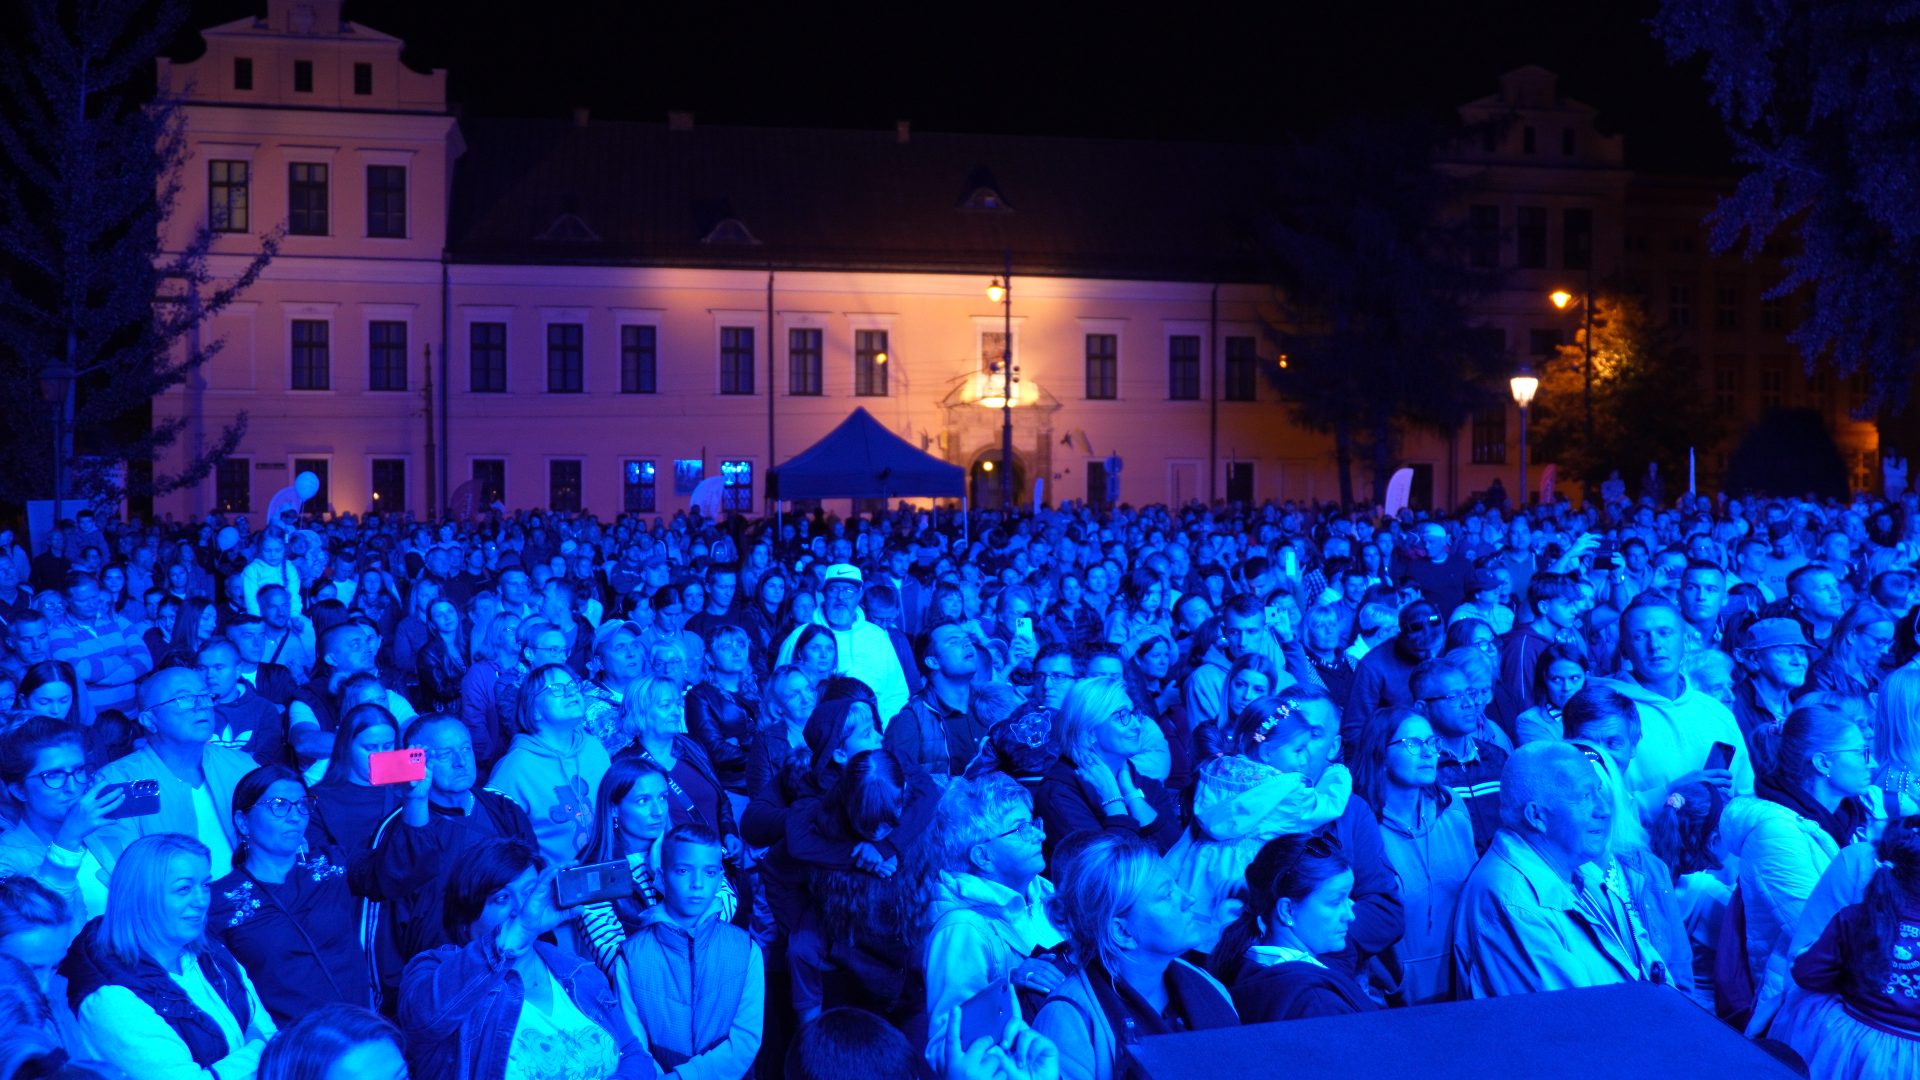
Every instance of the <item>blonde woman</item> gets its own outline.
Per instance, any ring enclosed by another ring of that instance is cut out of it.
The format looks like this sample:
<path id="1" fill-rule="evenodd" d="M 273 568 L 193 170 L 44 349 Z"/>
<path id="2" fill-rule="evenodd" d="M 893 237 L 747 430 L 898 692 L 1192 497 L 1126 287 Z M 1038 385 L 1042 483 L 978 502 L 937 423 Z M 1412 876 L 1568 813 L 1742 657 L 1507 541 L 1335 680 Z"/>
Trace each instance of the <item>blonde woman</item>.
<path id="1" fill-rule="evenodd" d="M 691 823 L 704 825 L 722 836 L 727 855 L 736 855 L 741 849 L 731 804 L 704 749 L 689 735 L 685 717 L 685 687 L 675 680 L 656 675 L 637 679 L 624 691 L 623 728 L 634 739 L 619 757 L 637 756 L 650 762 L 667 775 L 671 825 Z"/>
<path id="2" fill-rule="evenodd" d="M 1877 716 L 1874 728 L 1877 760 L 1883 763 L 1875 781 L 1882 791 L 1886 816 L 1893 821 L 1920 812 L 1920 669 L 1909 666 L 1895 670 L 1883 681 L 1878 692 Z"/>
<path id="3" fill-rule="evenodd" d="M 160 832 L 134 841 L 123 851 L 111 875 L 105 916 L 88 926 L 75 942 L 65 966 L 81 1032 L 102 1059 L 143 1080 L 253 1080 L 266 1044 L 277 1029 L 243 968 L 225 948 L 205 937 L 211 880 L 209 850 L 195 838 Z"/>
<path id="4" fill-rule="evenodd" d="M 1122 679 L 1104 676 L 1080 680 L 1069 692 L 1060 710 L 1065 754 L 1044 776 L 1034 802 L 1046 826 L 1048 856 L 1061 839 L 1076 831 L 1121 832 L 1144 838 L 1160 851 L 1170 848 L 1182 830 L 1177 807 L 1164 785 L 1139 771 L 1130 759 L 1149 746 L 1148 730 L 1154 721 L 1137 711 Z"/>

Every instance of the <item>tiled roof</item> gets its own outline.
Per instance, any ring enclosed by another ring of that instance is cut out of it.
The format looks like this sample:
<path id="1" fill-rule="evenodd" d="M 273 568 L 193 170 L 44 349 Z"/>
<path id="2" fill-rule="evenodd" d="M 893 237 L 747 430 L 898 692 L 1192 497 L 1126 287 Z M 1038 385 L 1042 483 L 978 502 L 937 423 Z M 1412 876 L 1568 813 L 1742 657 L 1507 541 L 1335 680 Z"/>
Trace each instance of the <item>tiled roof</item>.
<path id="1" fill-rule="evenodd" d="M 671 131 L 666 124 L 463 118 L 464 152 L 455 165 L 449 244 L 455 261 L 992 273 L 1010 248 L 1017 274 L 1179 281 L 1248 281 L 1258 276 L 1250 223 L 1279 153 L 1270 147 L 914 132 L 905 144 L 892 132 L 715 127 Z"/>

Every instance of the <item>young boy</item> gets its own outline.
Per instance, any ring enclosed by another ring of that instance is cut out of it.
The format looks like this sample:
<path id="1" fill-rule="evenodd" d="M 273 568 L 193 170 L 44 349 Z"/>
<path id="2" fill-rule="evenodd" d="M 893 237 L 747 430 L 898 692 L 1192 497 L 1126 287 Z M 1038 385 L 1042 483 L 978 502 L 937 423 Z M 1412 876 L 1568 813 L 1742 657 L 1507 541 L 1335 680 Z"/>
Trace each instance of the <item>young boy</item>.
<path id="1" fill-rule="evenodd" d="M 722 840 L 704 825 L 684 824 L 671 829 L 661 845 L 662 902 L 646 912 L 643 923 L 621 949 L 627 971 L 617 984 L 630 1025 L 649 1045 L 653 1056 L 671 1080 L 739 1080 L 750 1071 L 761 1043 L 765 976 L 761 949 L 744 930 L 724 920 L 714 902 L 724 885 Z"/>

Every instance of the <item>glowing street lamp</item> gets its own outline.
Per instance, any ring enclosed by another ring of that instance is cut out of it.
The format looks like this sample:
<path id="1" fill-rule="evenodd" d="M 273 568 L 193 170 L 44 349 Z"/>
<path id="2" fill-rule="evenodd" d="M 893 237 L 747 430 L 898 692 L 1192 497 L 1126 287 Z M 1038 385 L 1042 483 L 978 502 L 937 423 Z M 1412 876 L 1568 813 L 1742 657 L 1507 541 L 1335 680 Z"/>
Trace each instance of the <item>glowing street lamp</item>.
<path id="1" fill-rule="evenodd" d="M 1509 381 L 1512 395 L 1519 408 L 1520 425 L 1519 442 L 1519 505 L 1524 508 L 1527 504 L 1528 496 L 1527 424 L 1529 407 L 1538 390 L 1539 380 L 1525 363 Z"/>
<path id="2" fill-rule="evenodd" d="M 1549 295 L 1549 300 L 1557 309 L 1564 310 L 1573 299 L 1573 295 L 1565 290 L 1556 290 Z"/>

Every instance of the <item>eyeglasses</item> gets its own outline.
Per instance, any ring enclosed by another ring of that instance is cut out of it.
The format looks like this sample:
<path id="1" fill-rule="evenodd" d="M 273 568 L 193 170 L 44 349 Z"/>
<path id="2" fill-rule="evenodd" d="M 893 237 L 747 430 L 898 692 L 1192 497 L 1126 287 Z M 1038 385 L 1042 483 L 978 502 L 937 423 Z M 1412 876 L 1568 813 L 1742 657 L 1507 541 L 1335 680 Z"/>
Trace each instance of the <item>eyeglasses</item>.
<path id="1" fill-rule="evenodd" d="M 1050 684 L 1062 682 L 1070 683 L 1076 680 L 1076 676 L 1070 672 L 1037 672 L 1034 677 L 1035 681 L 1044 684 Z"/>
<path id="2" fill-rule="evenodd" d="M 1459 705 L 1471 704 L 1479 698 L 1481 692 L 1473 689 L 1464 689 L 1451 694 L 1439 695 L 1422 699 L 1426 703 L 1444 701 Z"/>
<path id="3" fill-rule="evenodd" d="M 450 765 L 474 760 L 474 752 L 471 746 L 459 746 L 448 749 L 428 751 L 425 756 L 427 761 L 436 765 L 446 764 Z"/>
<path id="4" fill-rule="evenodd" d="M 1418 756 L 1432 756 L 1437 757 L 1441 748 L 1440 738 L 1435 737 L 1425 738 L 1406 738 L 1393 740 L 1388 743 L 1388 747 L 1399 746 L 1406 746 L 1410 752 Z"/>
<path id="5" fill-rule="evenodd" d="M 583 692 L 579 681 L 570 680 L 563 682 L 549 683 L 536 693 L 536 698 L 547 693 L 555 693 L 564 696 L 580 696 Z"/>
<path id="6" fill-rule="evenodd" d="M 150 708 L 156 710 L 163 706 L 186 702 L 192 707 L 211 706 L 215 700 L 214 696 L 210 693 L 203 693 L 181 695 L 156 704 Z"/>
<path id="7" fill-rule="evenodd" d="M 295 800 L 280 798 L 263 799 L 256 803 L 253 808 L 264 808 L 269 815 L 277 819 L 285 819 L 294 814 L 303 817 L 310 817 L 317 806 L 316 796 L 307 795 Z"/>
<path id="8" fill-rule="evenodd" d="M 77 781 L 80 788 L 84 789 L 92 785 L 93 771 L 85 766 L 66 770 L 49 770 L 32 774 L 26 778 L 37 780 L 50 791 L 65 791 Z"/>
<path id="9" fill-rule="evenodd" d="M 1028 830 L 1038 833 L 1044 833 L 1044 825 L 1042 820 L 1039 816 L 1034 816 L 996 835 L 992 839 L 1001 839 Z"/>

